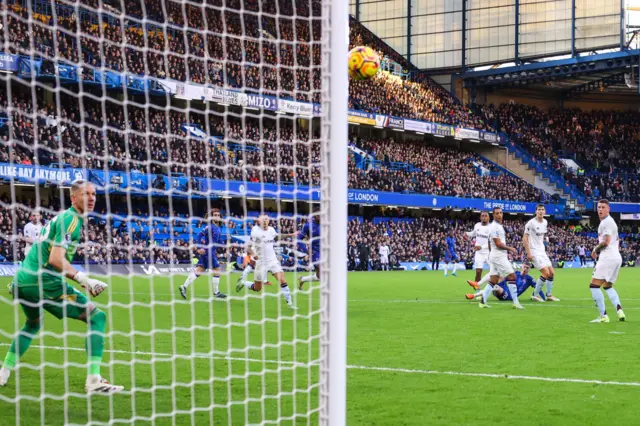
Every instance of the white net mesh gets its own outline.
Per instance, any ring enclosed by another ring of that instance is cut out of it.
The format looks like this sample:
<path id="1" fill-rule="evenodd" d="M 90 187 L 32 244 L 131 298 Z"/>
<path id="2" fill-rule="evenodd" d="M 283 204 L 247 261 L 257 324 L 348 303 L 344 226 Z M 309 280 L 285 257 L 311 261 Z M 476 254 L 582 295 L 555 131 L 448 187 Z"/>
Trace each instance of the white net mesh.
<path id="1" fill-rule="evenodd" d="M 329 80 L 330 1 L 284 0 L 265 2 L 254 0 L 84 0 L 8 0 L 1 3 L 0 57 L 0 259 L 1 283 L 14 283 L 0 297 L 0 359 L 2 363 L 0 398 L 3 424 L 317 424 L 325 409 L 328 353 L 328 292 L 329 121 Z M 82 270 L 109 287 L 96 299 L 73 280 L 67 280 L 78 292 L 64 285 L 55 259 L 70 258 L 71 266 L 60 260 L 67 276 L 83 282 Z M 276 260 L 269 262 L 270 236 L 251 242 L 251 232 L 261 214 L 267 215 L 280 235 L 275 244 Z M 88 397 L 86 391 L 115 391 L 111 384 L 125 389 L 106 398 Z M 81 212 L 92 208 L 92 186 L 97 192 L 94 211 L 83 220 Z M 78 179 L 91 183 L 69 188 Z M 95 382 L 99 374 L 112 384 Z M 272 275 L 281 268 L 286 272 L 282 278 Z M 218 209 L 222 221 L 211 220 Z"/>

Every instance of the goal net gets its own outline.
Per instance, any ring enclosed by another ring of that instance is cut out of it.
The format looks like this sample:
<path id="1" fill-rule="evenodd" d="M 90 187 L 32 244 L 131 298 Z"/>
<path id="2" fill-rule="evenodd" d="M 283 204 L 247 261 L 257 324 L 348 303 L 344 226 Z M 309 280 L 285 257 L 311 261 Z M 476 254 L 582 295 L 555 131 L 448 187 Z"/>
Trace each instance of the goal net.
<path id="1" fill-rule="evenodd" d="M 0 8 L 0 285 L 0 337 L 0 409 L 4 424 L 245 424 L 344 424 L 346 353 L 346 218 L 347 6 L 333 0 L 284 0 L 265 2 L 250 0 L 6 0 Z"/>

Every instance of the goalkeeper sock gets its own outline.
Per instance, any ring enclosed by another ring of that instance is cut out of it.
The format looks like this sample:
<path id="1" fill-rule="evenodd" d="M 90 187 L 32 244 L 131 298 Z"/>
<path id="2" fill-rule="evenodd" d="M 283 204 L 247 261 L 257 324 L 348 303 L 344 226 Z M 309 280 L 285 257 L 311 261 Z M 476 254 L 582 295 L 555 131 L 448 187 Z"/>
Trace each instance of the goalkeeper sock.
<path id="1" fill-rule="evenodd" d="M 27 321 L 21 330 L 19 334 L 13 341 L 7 353 L 3 363 L 3 367 L 9 370 L 14 368 L 19 358 L 26 352 L 30 345 L 34 336 L 37 334 L 40 328 L 40 323 L 34 324 Z"/>
<path id="2" fill-rule="evenodd" d="M 490 283 L 488 283 L 483 292 L 482 297 L 482 303 L 486 304 L 491 293 L 493 289 L 493 285 Z"/>
<path id="3" fill-rule="evenodd" d="M 183 285 L 186 289 L 187 288 L 198 278 L 198 276 L 195 272 L 191 272 L 186 280 Z"/>
<path id="4" fill-rule="evenodd" d="M 282 285 L 281 283 L 281 289 L 283 296 L 288 304 L 292 303 L 291 302 L 291 293 L 287 283 L 283 283 Z"/>
<path id="5" fill-rule="evenodd" d="M 100 376 L 100 368 L 102 360 L 104 347 L 104 334 L 106 326 L 106 314 L 99 309 L 96 309 L 90 313 L 90 317 L 88 322 L 89 328 L 88 334 L 86 340 L 86 347 L 89 364 L 89 376 Z"/>
<path id="6" fill-rule="evenodd" d="M 243 271 L 242 276 L 242 280 L 245 281 L 247 277 L 252 271 L 253 269 L 251 265 L 248 265 Z"/>
<path id="7" fill-rule="evenodd" d="M 219 293 L 219 287 L 220 277 L 216 276 L 215 275 L 212 279 L 212 281 L 214 293 L 215 294 Z"/>
<path id="8" fill-rule="evenodd" d="M 546 283 L 547 283 L 546 279 L 541 275 L 536 282 L 536 283 L 533 294 L 536 296 L 539 294 L 545 284 Z M 550 294 L 548 291 L 547 294 Z"/>

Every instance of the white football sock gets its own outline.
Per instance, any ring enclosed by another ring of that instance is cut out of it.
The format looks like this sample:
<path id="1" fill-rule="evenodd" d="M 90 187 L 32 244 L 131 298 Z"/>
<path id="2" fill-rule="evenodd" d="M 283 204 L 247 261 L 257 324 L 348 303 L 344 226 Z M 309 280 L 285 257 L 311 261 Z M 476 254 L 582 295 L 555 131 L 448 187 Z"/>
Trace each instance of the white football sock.
<path id="1" fill-rule="evenodd" d="M 242 276 L 242 280 L 245 281 L 247 277 L 253 270 L 253 269 L 251 265 L 247 265 L 243 271 Z"/>
<path id="2" fill-rule="evenodd" d="M 312 275 L 308 275 L 301 278 L 301 282 L 306 282 L 319 281 L 319 278 L 314 274 Z"/>
<path id="3" fill-rule="evenodd" d="M 592 297 L 598 308 L 601 317 L 602 316 L 606 315 L 605 303 L 604 296 L 600 288 L 590 288 L 592 295 Z"/>
<path id="4" fill-rule="evenodd" d="M 186 289 L 187 288 L 198 278 L 198 276 L 195 272 L 191 272 L 187 278 L 183 285 Z"/>
<path id="5" fill-rule="evenodd" d="M 444 264 L 444 275 L 447 276 L 448 274 L 448 270 L 449 266 L 448 264 Z"/>
<path id="6" fill-rule="evenodd" d="M 281 284 L 281 291 L 287 303 L 290 304 L 291 302 L 291 293 L 289 288 L 287 284 L 285 283 L 286 284 Z"/>
<path id="7" fill-rule="evenodd" d="M 488 272 L 486 275 L 482 277 L 478 284 L 480 287 L 484 284 L 488 282 L 489 282 L 490 278 L 490 274 Z"/>
<path id="8" fill-rule="evenodd" d="M 547 279 L 546 282 L 546 295 L 548 296 L 552 295 L 553 283 L 553 279 Z"/>
<path id="9" fill-rule="evenodd" d="M 620 299 L 618 294 L 616 290 L 613 288 L 607 288 L 605 290 L 611 302 L 616 310 L 616 311 L 621 309 Z"/>
<path id="10" fill-rule="evenodd" d="M 453 263 L 453 269 L 452 274 L 455 274 L 457 269 L 457 263 Z"/>
<path id="11" fill-rule="evenodd" d="M 536 283 L 533 294 L 535 295 L 533 296 L 538 296 L 543 287 L 546 282 L 545 278 L 541 275 L 536 282 Z"/>
<path id="12" fill-rule="evenodd" d="M 488 283 L 483 291 L 482 296 L 482 303 L 485 303 L 485 305 L 488 301 L 488 299 L 491 294 L 493 289 L 493 285 L 490 283 Z"/>
<path id="13" fill-rule="evenodd" d="M 512 300 L 515 304 L 519 304 L 518 293 L 517 285 L 513 282 L 508 280 L 507 285 L 511 294 Z"/>
<path id="14" fill-rule="evenodd" d="M 212 279 L 214 294 L 217 294 L 219 291 L 219 287 L 220 277 L 216 276 L 215 275 Z"/>

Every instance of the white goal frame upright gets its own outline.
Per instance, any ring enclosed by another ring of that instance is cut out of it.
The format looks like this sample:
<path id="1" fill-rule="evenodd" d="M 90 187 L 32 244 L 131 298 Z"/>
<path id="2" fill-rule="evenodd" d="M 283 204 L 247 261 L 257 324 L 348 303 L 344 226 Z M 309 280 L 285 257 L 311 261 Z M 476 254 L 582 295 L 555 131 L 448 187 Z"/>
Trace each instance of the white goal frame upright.
<path id="1" fill-rule="evenodd" d="M 322 251 L 330 266 L 329 270 L 322 268 L 320 279 L 324 283 L 321 303 L 328 305 L 322 310 L 321 369 L 321 401 L 320 424 L 328 426 L 342 426 L 346 424 L 346 390 L 347 266 L 345 261 L 347 245 L 347 193 L 348 177 L 347 173 L 348 151 L 347 143 L 348 135 L 347 115 L 348 111 L 348 83 L 347 62 L 349 31 L 348 2 L 343 0 L 324 0 L 323 5 L 323 23 L 329 23 L 330 31 L 323 31 L 323 62 L 329 62 L 328 73 L 326 67 L 322 83 L 329 85 L 329 90 L 322 90 L 323 97 L 330 96 L 330 99 L 323 99 L 322 128 L 323 151 L 325 156 L 322 191 L 322 228 L 323 232 Z"/>

